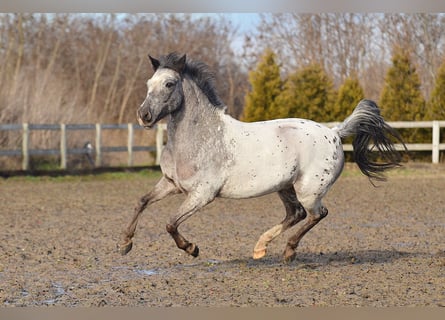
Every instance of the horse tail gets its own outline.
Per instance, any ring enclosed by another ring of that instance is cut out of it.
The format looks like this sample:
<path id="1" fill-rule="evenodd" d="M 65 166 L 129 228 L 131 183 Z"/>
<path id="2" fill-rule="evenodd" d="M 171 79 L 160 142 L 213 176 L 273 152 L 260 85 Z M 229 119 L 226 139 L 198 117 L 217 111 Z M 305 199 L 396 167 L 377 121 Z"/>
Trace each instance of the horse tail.
<path id="1" fill-rule="evenodd" d="M 394 139 L 401 143 L 407 151 L 406 147 L 399 133 L 385 122 L 376 103 L 373 101 L 364 99 L 358 103 L 352 114 L 344 120 L 345 121 L 333 129 L 342 138 L 354 135 L 353 144 L 353 156 L 355 161 L 364 175 L 368 176 L 372 183 L 372 179 L 379 180 L 385 180 L 383 172 L 388 169 L 400 166 L 401 156 L 397 151 L 393 142 Z M 372 152 L 376 147 L 378 152 Z"/>

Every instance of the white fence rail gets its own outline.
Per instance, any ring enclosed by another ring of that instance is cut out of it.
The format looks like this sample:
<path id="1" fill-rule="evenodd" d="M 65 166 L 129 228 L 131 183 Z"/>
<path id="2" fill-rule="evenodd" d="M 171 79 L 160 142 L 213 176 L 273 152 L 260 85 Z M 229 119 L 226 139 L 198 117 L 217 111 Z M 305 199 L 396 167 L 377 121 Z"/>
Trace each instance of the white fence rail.
<path id="1" fill-rule="evenodd" d="M 95 130 L 95 145 L 94 143 L 95 156 L 94 163 L 96 167 L 102 167 L 102 154 L 106 152 L 127 152 L 128 156 L 127 166 L 133 166 L 133 153 L 143 151 L 156 151 L 156 164 L 160 163 L 160 155 L 163 147 L 165 124 L 158 124 L 156 127 L 156 146 L 134 146 L 134 130 L 139 130 L 143 128 L 131 123 L 125 124 L 25 124 L 0 124 L 0 131 L 22 131 L 22 144 L 20 149 L 6 150 L 0 149 L 0 156 L 22 156 L 22 170 L 29 170 L 30 156 L 35 155 L 56 155 L 60 156 L 60 165 L 61 169 L 67 169 L 67 154 L 82 154 L 88 152 L 85 148 L 67 149 L 67 131 L 76 130 Z M 439 163 L 440 151 L 445 151 L 445 143 L 440 143 L 440 129 L 445 127 L 445 121 L 405 121 L 401 122 L 388 122 L 393 128 L 428 128 L 432 130 L 432 143 L 412 143 L 407 145 L 408 151 L 431 151 L 432 155 L 432 163 Z M 60 131 L 60 148 L 56 149 L 34 149 L 29 146 L 29 133 L 33 130 L 52 130 Z M 102 131 L 109 129 L 118 129 L 127 130 L 128 133 L 127 146 L 108 147 L 102 146 Z M 352 151 L 352 145 L 344 144 L 344 151 Z M 337 125 L 337 122 L 324 123 L 330 127 Z M 396 145 L 396 149 L 403 150 L 402 145 Z"/>
<path id="2" fill-rule="evenodd" d="M 25 124 L 0 124 L 0 131 L 22 131 L 22 143 L 21 148 L 17 149 L 7 150 L 0 149 L 0 156 L 22 156 L 22 170 L 29 170 L 30 160 L 30 156 L 35 155 L 55 155 L 60 156 L 60 169 L 67 169 L 67 154 L 86 154 L 94 150 L 95 157 L 94 162 L 95 167 L 102 167 L 102 157 L 103 153 L 114 152 L 127 152 L 128 156 L 127 165 L 132 167 L 134 152 L 149 151 L 156 151 L 156 164 L 159 164 L 161 151 L 163 146 L 163 136 L 166 129 L 166 124 L 161 124 L 157 125 L 156 146 L 134 146 L 134 130 L 141 130 L 143 127 L 131 123 L 127 124 Z M 41 149 L 31 148 L 29 141 L 30 131 L 35 131 L 37 130 L 60 131 L 60 147 L 57 149 Z M 95 141 L 93 150 L 85 148 L 77 148 L 67 149 L 67 131 L 75 131 L 77 130 L 95 130 Z M 127 130 L 128 134 L 127 142 L 127 146 L 117 146 L 111 147 L 102 145 L 102 132 L 109 129 L 116 129 Z"/>
<path id="3" fill-rule="evenodd" d="M 389 121 L 388 124 L 394 128 L 404 128 L 408 129 L 423 128 L 432 129 L 432 143 L 407 143 L 406 146 L 410 152 L 415 151 L 431 151 L 432 155 L 432 163 L 436 164 L 439 163 L 440 157 L 440 151 L 445 151 L 445 143 L 440 143 L 440 129 L 445 127 L 445 121 L 439 121 L 436 120 L 432 121 L 401 121 L 393 122 Z M 352 144 L 345 144 L 343 147 L 345 151 L 352 151 Z M 328 126 L 332 127 L 340 123 L 338 122 L 330 122 L 324 124 Z M 404 150 L 403 146 L 400 144 L 396 144 L 396 150 Z"/>

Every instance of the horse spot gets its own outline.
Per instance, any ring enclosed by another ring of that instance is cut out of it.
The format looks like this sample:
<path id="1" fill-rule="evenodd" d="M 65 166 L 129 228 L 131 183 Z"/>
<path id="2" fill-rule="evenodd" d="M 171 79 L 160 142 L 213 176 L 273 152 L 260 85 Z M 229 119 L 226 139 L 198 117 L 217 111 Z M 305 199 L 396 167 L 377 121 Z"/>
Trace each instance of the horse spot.
<path id="1" fill-rule="evenodd" d="M 324 138 L 327 140 L 329 138 L 325 135 L 324 134 Z"/>

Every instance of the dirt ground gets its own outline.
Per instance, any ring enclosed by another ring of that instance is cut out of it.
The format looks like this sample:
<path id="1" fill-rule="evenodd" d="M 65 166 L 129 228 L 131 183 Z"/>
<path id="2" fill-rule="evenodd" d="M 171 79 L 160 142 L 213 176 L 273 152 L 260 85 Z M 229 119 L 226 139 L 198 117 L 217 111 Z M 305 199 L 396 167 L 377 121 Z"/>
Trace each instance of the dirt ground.
<path id="1" fill-rule="evenodd" d="M 299 247 L 296 260 L 288 264 L 282 263 L 282 253 L 287 239 L 299 225 L 288 231 L 270 244 L 268 254 L 259 261 L 251 258 L 254 245 L 262 232 L 279 222 L 284 216 L 283 206 L 276 194 L 248 200 L 234 200 L 218 199 L 183 224 L 180 229 L 185 236 L 200 247 L 200 257 L 193 258 L 177 248 L 165 229 L 165 224 L 183 199 L 182 195 L 171 197 L 148 208 L 138 227 L 132 251 L 125 257 L 116 252 L 116 245 L 139 197 L 151 188 L 157 180 L 152 173 L 121 175 L 109 175 L 57 178 L 13 178 L 0 180 L 0 305 L 5 306 L 205 306 L 445 306 L 445 166 L 417 165 L 399 169 L 390 174 L 388 181 L 375 188 L 357 170 L 347 169 L 324 200 L 330 214 L 304 237 Z"/>

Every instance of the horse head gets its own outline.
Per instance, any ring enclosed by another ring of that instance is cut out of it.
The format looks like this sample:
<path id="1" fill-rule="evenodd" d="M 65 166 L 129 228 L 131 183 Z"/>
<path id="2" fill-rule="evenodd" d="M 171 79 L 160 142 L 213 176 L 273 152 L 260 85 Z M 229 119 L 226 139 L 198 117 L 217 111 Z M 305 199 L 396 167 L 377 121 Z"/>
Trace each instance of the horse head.
<path id="1" fill-rule="evenodd" d="M 160 120 L 180 107 L 183 103 L 182 74 L 185 68 L 186 59 L 186 55 L 181 56 L 176 53 L 172 53 L 162 57 L 158 60 L 148 55 L 155 73 L 147 82 L 147 94 L 145 99 L 137 111 L 137 116 L 139 124 L 146 128 L 151 128 Z"/>

